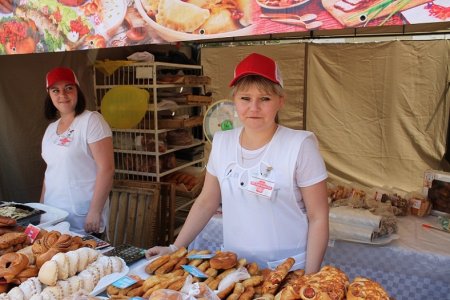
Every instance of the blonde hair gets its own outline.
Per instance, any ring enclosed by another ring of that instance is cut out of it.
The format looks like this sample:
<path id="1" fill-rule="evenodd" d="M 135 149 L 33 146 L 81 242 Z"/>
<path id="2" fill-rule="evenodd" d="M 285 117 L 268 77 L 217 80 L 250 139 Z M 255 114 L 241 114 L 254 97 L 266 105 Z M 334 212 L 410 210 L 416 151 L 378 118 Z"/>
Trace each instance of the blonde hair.
<path id="1" fill-rule="evenodd" d="M 280 85 L 269 80 L 261 76 L 257 75 L 248 75 L 238 80 L 231 90 L 231 95 L 233 99 L 235 95 L 238 91 L 247 90 L 253 86 L 266 93 L 272 95 L 276 95 L 280 97 L 285 97 L 285 93 L 284 89 Z"/>

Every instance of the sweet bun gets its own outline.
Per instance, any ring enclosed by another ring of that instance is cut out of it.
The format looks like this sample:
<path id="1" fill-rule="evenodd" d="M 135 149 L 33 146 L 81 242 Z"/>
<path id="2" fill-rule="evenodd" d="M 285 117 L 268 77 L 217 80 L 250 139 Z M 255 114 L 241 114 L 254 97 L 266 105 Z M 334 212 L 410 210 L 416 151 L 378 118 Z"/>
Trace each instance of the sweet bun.
<path id="1" fill-rule="evenodd" d="M 40 294 L 42 290 L 42 286 L 40 282 L 37 278 L 38 277 L 33 277 L 28 279 L 19 285 L 19 289 L 23 292 L 25 299 L 30 299 L 33 295 Z"/>
<path id="2" fill-rule="evenodd" d="M 35 294 L 37 295 L 33 295 L 29 300 L 45 300 L 41 294 Z"/>
<path id="3" fill-rule="evenodd" d="M 91 248 L 85 247 L 79 248 L 84 250 L 81 251 L 86 251 L 88 255 L 88 258 L 89 264 L 97 260 L 98 256 L 99 256 L 99 252 L 96 250 Z"/>
<path id="4" fill-rule="evenodd" d="M 45 288 L 44 289 L 41 293 L 44 299 L 61 299 L 63 298 L 63 294 L 61 288 L 58 286 L 49 286 Z"/>
<path id="5" fill-rule="evenodd" d="M 101 274 L 99 268 L 95 266 L 91 265 L 85 270 L 85 271 L 90 273 L 93 281 L 95 285 L 97 284 L 101 277 Z"/>
<path id="6" fill-rule="evenodd" d="M 109 274 L 113 273 L 112 270 L 112 264 L 111 259 L 107 256 L 100 256 L 97 261 L 102 267 L 104 271 L 105 274 Z"/>
<path id="7" fill-rule="evenodd" d="M 110 257 L 112 265 L 112 273 L 120 273 L 124 267 L 123 260 L 118 257 L 114 256 L 113 256 L 111 257 Z"/>
<path id="8" fill-rule="evenodd" d="M 65 280 L 59 280 L 58 282 L 57 280 L 56 286 L 59 287 L 64 298 L 72 294 L 72 290 L 69 281 Z"/>
<path id="9" fill-rule="evenodd" d="M 7 294 L 3 292 L 4 293 L 0 294 L 0 300 L 11 300 L 11 299 Z"/>
<path id="10" fill-rule="evenodd" d="M 76 250 L 76 254 L 77 253 L 79 258 L 78 261 L 77 272 L 81 272 L 82 271 L 86 268 L 89 263 L 89 257 L 88 248 L 80 248 Z"/>
<path id="11" fill-rule="evenodd" d="M 94 281 L 95 278 L 94 277 L 92 273 L 86 270 L 84 270 L 77 275 L 83 283 L 83 289 L 87 292 L 89 293 L 95 289 L 96 284 Z"/>
<path id="12" fill-rule="evenodd" d="M 60 280 L 64 280 L 68 278 L 69 276 L 69 262 L 67 256 L 63 253 L 60 252 L 53 256 L 52 261 L 56 261 L 58 268 L 57 275 L 57 279 Z"/>
<path id="13" fill-rule="evenodd" d="M 66 253 L 66 255 L 69 265 L 69 274 L 68 272 L 69 277 L 74 276 L 78 271 L 78 266 L 79 256 L 77 252 L 73 251 L 70 251 Z"/>
<path id="14" fill-rule="evenodd" d="M 83 289 L 82 280 L 77 276 L 73 276 L 69 278 L 67 280 L 69 283 L 72 291 L 78 291 Z"/>
<path id="15" fill-rule="evenodd" d="M 235 253 L 231 252 L 223 251 L 225 252 L 220 252 L 216 253 L 216 255 L 210 259 L 210 266 L 215 269 L 229 269 L 234 267 L 237 263 L 237 256 Z"/>
<path id="16" fill-rule="evenodd" d="M 18 287 L 15 287 L 11 289 L 7 294 L 8 295 L 10 299 L 19 300 L 25 300 L 25 296 L 22 290 Z"/>
<path id="17" fill-rule="evenodd" d="M 58 265 L 56 261 L 52 260 L 51 260 L 42 265 L 42 266 L 39 271 L 38 276 L 38 280 L 39 278 L 40 282 L 48 286 L 53 286 L 56 284 L 58 277 Z"/>

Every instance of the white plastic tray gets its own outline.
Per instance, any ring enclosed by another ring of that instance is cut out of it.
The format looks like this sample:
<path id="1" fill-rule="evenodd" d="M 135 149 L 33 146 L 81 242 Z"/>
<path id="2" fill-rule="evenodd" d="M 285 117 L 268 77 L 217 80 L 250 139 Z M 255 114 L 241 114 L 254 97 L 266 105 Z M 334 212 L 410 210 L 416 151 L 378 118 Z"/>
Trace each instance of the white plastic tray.
<path id="1" fill-rule="evenodd" d="M 123 277 L 129 273 L 129 268 L 121 258 L 124 267 L 123 268 L 122 272 L 118 273 L 113 273 L 105 276 L 101 278 L 94 289 L 89 295 L 94 296 L 95 296 L 105 291 L 108 286 L 119 279 Z"/>
<path id="2" fill-rule="evenodd" d="M 67 211 L 50 206 L 41 203 L 37 203 L 34 202 L 30 203 L 20 203 L 29 206 L 33 208 L 38 209 L 45 211 L 45 213 L 41 215 L 41 219 L 39 225 L 37 226 L 41 227 L 44 227 L 52 225 L 61 222 L 65 220 L 69 214 Z"/>

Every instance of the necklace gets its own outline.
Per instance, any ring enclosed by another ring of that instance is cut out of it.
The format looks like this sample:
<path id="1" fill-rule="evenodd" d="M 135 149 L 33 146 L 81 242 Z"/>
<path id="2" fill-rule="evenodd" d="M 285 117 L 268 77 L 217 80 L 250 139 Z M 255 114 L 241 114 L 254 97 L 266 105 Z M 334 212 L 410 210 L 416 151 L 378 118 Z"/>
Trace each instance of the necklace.
<path id="1" fill-rule="evenodd" d="M 240 146 L 241 162 L 244 166 L 246 164 L 246 160 L 248 162 L 254 160 L 259 159 L 263 154 L 267 148 L 268 144 L 267 142 L 263 147 L 252 151 L 250 150 L 246 150 L 249 152 L 254 152 L 247 157 L 244 156 L 243 143 L 243 135 L 244 131 L 242 131 L 240 137 Z"/>

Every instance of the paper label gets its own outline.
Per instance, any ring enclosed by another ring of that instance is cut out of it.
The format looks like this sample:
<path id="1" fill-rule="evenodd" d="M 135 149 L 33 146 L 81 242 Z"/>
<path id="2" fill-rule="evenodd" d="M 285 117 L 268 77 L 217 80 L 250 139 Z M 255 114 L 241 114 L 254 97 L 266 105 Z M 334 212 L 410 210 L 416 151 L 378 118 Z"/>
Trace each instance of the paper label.
<path id="1" fill-rule="evenodd" d="M 274 187 L 274 182 L 261 178 L 255 176 L 251 176 L 249 181 L 247 185 L 243 187 L 245 189 L 251 192 L 267 198 L 270 198 L 272 194 Z"/>
<path id="2" fill-rule="evenodd" d="M 421 200 L 415 199 L 411 199 L 411 202 L 412 208 L 419 209 L 420 209 L 422 202 Z"/>
<path id="3" fill-rule="evenodd" d="M 215 254 L 194 254 L 187 257 L 189 259 L 209 259 L 215 256 Z"/>
<path id="4" fill-rule="evenodd" d="M 31 224 L 29 224 L 25 230 L 25 232 L 30 238 L 32 243 L 34 242 L 40 231 L 40 228 Z"/>
<path id="5" fill-rule="evenodd" d="M 208 278 L 208 275 L 207 275 L 202 272 L 197 268 L 193 266 L 189 265 L 182 265 L 182 268 L 193 276 L 199 278 Z"/>
<path id="6" fill-rule="evenodd" d="M 136 280 L 130 277 L 126 276 L 123 277 L 112 283 L 112 285 L 118 288 L 123 289 L 129 287 L 137 282 Z"/>

